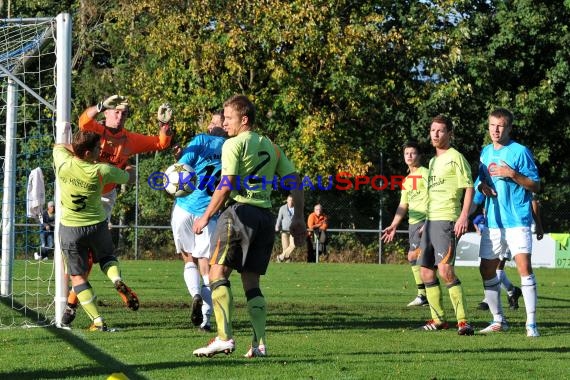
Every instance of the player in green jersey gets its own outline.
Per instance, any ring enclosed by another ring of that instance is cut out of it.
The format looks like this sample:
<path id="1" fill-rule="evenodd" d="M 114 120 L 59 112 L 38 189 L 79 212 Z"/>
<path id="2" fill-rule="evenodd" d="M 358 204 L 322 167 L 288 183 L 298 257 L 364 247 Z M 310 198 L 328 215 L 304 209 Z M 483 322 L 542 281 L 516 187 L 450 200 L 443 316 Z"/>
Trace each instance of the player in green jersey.
<path id="1" fill-rule="evenodd" d="M 265 274 L 273 249 L 275 219 L 270 210 L 271 204 L 270 195 L 278 175 L 284 181 L 294 199 L 294 214 L 289 231 L 294 237 L 296 246 L 303 246 L 306 233 L 306 226 L 303 218 L 304 198 L 299 176 L 291 162 L 277 145 L 255 131 L 255 107 L 245 95 L 235 95 L 224 102 L 224 129 L 230 138 L 224 143 L 222 150 L 222 179 L 215 191 L 206 212 L 194 222 L 194 233 L 200 233 L 209 220 L 220 210 L 226 207 L 219 218 L 213 240 L 210 275 L 213 302 L 218 335 L 206 346 L 195 350 L 193 355 L 210 357 L 219 353 L 232 353 L 235 348 L 232 329 L 233 297 L 229 277 L 234 268 L 240 273 L 253 330 L 251 346 L 245 356 L 250 358 L 266 356 L 266 303 L 260 288 L 260 276 Z"/>

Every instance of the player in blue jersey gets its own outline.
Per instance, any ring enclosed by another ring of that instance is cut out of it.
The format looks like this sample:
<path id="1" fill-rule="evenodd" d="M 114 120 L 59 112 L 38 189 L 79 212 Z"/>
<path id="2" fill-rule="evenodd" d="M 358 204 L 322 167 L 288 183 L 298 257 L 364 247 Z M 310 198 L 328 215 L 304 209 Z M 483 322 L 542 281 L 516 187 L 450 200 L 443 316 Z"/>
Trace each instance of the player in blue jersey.
<path id="1" fill-rule="evenodd" d="M 489 114 L 489 132 L 492 143 L 483 148 L 480 158 L 480 167 L 477 187 L 486 197 L 485 206 L 488 228 L 482 235 L 479 255 L 481 256 L 480 270 L 485 290 L 485 295 L 490 311 L 493 315 L 493 322 L 480 333 L 487 333 L 508 330 L 500 299 L 500 281 L 497 277 L 495 271 L 500 260 L 501 255 L 510 250 L 521 278 L 521 285 L 526 311 L 526 330 L 528 338 L 539 336 L 535 318 L 537 299 L 536 281 L 531 264 L 532 238 L 531 234 L 533 193 L 539 191 L 539 180 L 538 171 L 530 150 L 524 146 L 510 139 L 514 116 L 509 110 L 499 108 Z"/>
<path id="2" fill-rule="evenodd" d="M 496 270 L 496 274 L 501 284 L 501 288 L 507 292 L 507 298 L 510 308 L 514 310 L 519 309 L 518 300 L 522 294 L 521 289 L 518 287 L 514 286 L 508 277 L 504 269 L 506 262 L 511 260 L 511 255 L 509 250 L 500 256 L 500 261 Z M 475 217 L 473 220 L 473 224 L 478 234 L 482 235 L 488 227 L 484 209 L 483 207 L 483 212 Z M 485 202 L 485 196 L 476 189 L 473 200 L 472 207 L 473 212 Z M 478 305 L 478 310 L 489 310 L 489 306 L 485 298 Z"/>
<path id="3" fill-rule="evenodd" d="M 194 169 L 197 177 L 196 188 L 192 193 L 184 197 L 177 198 L 172 212 L 171 223 L 176 250 L 184 261 L 184 268 L 183 275 L 188 290 L 192 298 L 192 304 L 191 321 L 194 326 L 198 326 L 203 331 L 210 331 L 210 317 L 212 313 L 212 301 L 209 276 L 210 241 L 212 233 L 215 229 L 216 218 L 212 218 L 204 229 L 204 233 L 197 235 L 192 230 L 194 221 L 204 213 L 210 201 L 221 172 L 221 157 L 222 147 L 227 136 L 218 115 L 211 118 L 217 120 L 217 124 L 210 123 L 208 134 L 199 134 L 182 150 L 178 163 L 188 164 Z M 200 274 L 202 278 L 202 285 L 201 287 Z"/>

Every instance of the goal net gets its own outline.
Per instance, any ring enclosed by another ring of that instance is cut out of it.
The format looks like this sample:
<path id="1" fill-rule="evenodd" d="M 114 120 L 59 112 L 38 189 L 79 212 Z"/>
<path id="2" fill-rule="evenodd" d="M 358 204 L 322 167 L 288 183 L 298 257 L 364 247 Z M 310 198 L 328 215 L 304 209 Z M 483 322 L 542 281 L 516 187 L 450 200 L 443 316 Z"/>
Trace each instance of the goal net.
<path id="1" fill-rule="evenodd" d="M 59 221 L 57 206 L 59 197 L 55 185 L 55 177 L 52 165 L 52 149 L 54 142 L 67 142 L 70 128 L 70 104 L 71 20 L 69 14 L 61 14 L 56 17 L 31 19 L 0 19 L 0 150 L 2 189 L 2 234 L 0 284 L 0 329 L 15 326 L 43 326 L 56 324 L 61 320 L 67 289 L 56 229 L 54 239 L 54 248 L 42 249 L 48 256 L 47 260 L 37 260 L 33 254 L 42 252 L 40 245 L 40 215 L 49 200 L 56 200 L 56 227 Z"/>

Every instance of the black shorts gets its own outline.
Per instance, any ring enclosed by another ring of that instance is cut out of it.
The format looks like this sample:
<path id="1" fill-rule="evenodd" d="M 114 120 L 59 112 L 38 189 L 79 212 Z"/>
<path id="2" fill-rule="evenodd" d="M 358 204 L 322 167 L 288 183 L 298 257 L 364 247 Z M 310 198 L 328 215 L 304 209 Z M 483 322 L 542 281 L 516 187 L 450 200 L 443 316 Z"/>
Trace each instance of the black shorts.
<path id="1" fill-rule="evenodd" d="M 87 273 L 89 269 L 89 251 L 92 251 L 93 262 L 96 263 L 102 259 L 109 256 L 114 256 L 114 246 L 112 240 L 111 234 L 108 228 L 108 221 L 104 221 L 90 226 L 72 227 L 68 227 L 60 224 L 59 236 L 61 249 L 66 265 L 67 274 L 72 275 L 81 275 Z"/>
<path id="2" fill-rule="evenodd" d="M 269 209 L 265 209 L 241 203 L 235 203 L 227 208 L 219 217 L 214 235 L 210 265 L 218 264 L 230 267 L 240 272 L 251 272 L 261 275 L 265 274 L 271 257 L 274 241 L 274 234 L 275 218 Z"/>

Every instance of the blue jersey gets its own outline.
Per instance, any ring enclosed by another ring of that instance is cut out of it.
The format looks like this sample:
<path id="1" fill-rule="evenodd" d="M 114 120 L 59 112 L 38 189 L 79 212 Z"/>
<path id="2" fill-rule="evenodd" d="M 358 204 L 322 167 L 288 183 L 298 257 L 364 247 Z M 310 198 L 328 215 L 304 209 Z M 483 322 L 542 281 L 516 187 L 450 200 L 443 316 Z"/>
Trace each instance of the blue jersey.
<path id="1" fill-rule="evenodd" d="M 540 181 L 537 168 L 531 153 L 527 147 L 510 140 L 505 146 L 496 151 L 491 143 L 483 148 L 480 158 L 479 180 L 484 181 L 496 191 L 497 197 L 487 197 L 485 204 L 488 227 L 493 228 L 530 227 L 533 219 L 531 209 L 532 193 L 509 178 L 491 176 L 490 173 L 495 166 L 505 163 L 519 173 L 536 182 Z"/>
<path id="2" fill-rule="evenodd" d="M 193 138 L 191 142 L 185 148 L 178 162 L 190 165 L 196 173 L 197 179 L 194 191 L 187 196 L 176 198 L 176 205 L 197 216 L 203 215 L 210 201 L 221 173 L 221 157 L 222 147 L 225 141 L 224 137 L 200 134 Z"/>
<path id="3" fill-rule="evenodd" d="M 478 214 L 473 220 L 473 224 L 475 224 L 479 230 L 480 234 L 481 233 L 487 228 L 486 223 L 486 219 L 484 215 L 482 214 Z"/>
<path id="4" fill-rule="evenodd" d="M 477 188 L 480 181 L 476 181 L 475 186 L 475 190 L 473 200 L 473 204 L 478 205 L 482 205 L 485 200 L 485 195 L 478 190 Z"/>

